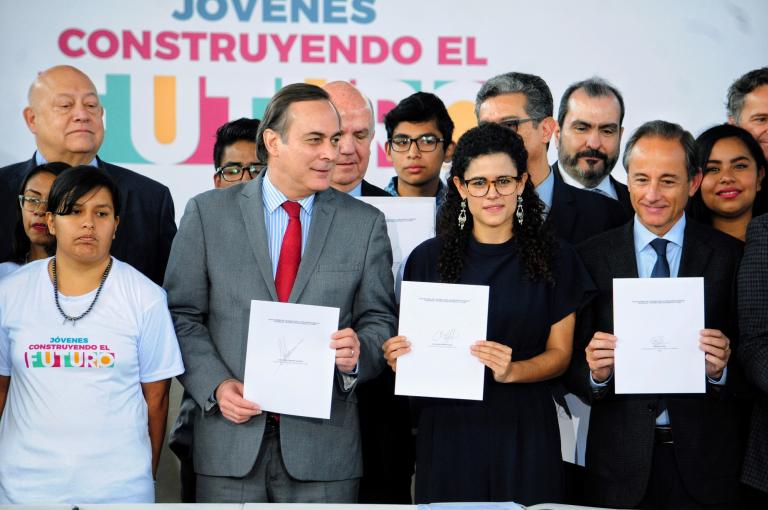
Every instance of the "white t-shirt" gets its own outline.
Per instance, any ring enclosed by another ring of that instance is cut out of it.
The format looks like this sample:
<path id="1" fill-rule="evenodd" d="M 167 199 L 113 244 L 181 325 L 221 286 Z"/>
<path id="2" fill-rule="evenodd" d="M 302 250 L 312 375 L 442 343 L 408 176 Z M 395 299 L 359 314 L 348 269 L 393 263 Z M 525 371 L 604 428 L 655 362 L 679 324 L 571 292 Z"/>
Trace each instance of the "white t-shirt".
<path id="1" fill-rule="evenodd" d="M 147 407 L 140 384 L 171 378 L 184 370 L 164 291 L 128 264 L 115 260 L 98 300 L 92 310 L 74 325 L 66 323 L 55 306 L 53 288 L 47 269 L 49 258 L 29 263 L 0 281 L 0 375 L 11 376 L 7 399 L 0 423 L 0 503 L 154 503 Z M 60 304 L 68 316 L 78 316 L 88 308 L 95 295 L 95 291 L 76 297 L 60 296 Z"/>
<path id="2" fill-rule="evenodd" d="M 0 279 L 18 269 L 20 265 L 14 262 L 4 262 L 0 264 Z"/>

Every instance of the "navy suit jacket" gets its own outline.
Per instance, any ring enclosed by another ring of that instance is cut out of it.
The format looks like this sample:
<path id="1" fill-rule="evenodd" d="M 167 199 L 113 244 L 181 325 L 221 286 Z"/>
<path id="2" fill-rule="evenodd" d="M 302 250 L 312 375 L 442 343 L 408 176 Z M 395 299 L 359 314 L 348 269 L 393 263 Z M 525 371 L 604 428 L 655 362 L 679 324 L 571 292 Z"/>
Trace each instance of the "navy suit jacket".
<path id="1" fill-rule="evenodd" d="M 121 194 L 121 204 L 120 221 L 111 250 L 113 256 L 131 265 L 161 286 L 172 242 L 176 232 L 174 205 L 169 189 L 165 186 L 147 177 L 127 169 L 98 160 L 98 166 L 115 181 Z M 11 165 L 0 169 L 0 179 L 9 190 L 0 185 L 0 203 L 17 203 L 16 195 L 26 174 L 36 166 L 35 157 L 27 161 Z M 4 215 L 0 219 L 0 261 L 10 260 L 16 214 Z"/>
<path id="2" fill-rule="evenodd" d="M 589 372 L 584 349 L 596 331 L 613 333 L 613 278 L 638 278 L 633 236 L 633 221 L 624 226 L 611 230 L 580 245 L 578 251 L 598 289 L 598 296 L 578 315 L 572 361 L 567 375 L 573 392 L 592 403 L 587 442 L 585 492 L 591 505 L 627 508 L 636 507 L 645 493 L 652 466 L 655 423 L 659 399 L 657 395 L 615 395 L 612 380 L 604 390 L 594 392 L 589 383 Z M 707 393 L 670 395 L 664 397 L 669 413 L 674 441 L 675 459 L 687 492 L 700 503 L 726 504 L 737 499 L 739 487 L 738 481 L 742 454 L 743 423 L 739 396 L 743 391 L 743 377 L 738 368 L 734 354 L 730 359 L 726 386 L 707 385 Z M 736 353 L 738 341 L 735 324 L 735 278 L 742 251 L 742 244 L 734 238 L 687 218 L 678 277 L 704 277 L 705 327 L 719 329 L 727 335 Z"/>
<path id="3" fill-rule="evenodd" d="M 633 216 L 627 215 L 618 201 L 594 192 L 582 190 L 569 185 L 563 181 L 556 163 L 550 168 L 554 176 L 554 181 L 552 205 L 547 220 L 553 224 L 557 236 L 575 245 L 598 234 L 626 223 Z"/>

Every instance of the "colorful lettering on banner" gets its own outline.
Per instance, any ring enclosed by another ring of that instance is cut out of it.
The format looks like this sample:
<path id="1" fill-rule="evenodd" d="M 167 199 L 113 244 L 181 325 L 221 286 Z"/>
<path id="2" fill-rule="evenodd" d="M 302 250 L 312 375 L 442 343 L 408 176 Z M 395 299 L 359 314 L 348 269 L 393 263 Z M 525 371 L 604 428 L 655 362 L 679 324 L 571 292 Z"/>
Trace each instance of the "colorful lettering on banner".
<path id="1" fill-rule="evenodd" d="M 364 65 L 366 70 L 393 64 L 416 73 L 420 65 L 437 66 L 452 70 L 462 66 L 488 66 L 488 59 L 481 52 L 476 36 L 455 34 L 436 36 L 429 42 L 424 35 L 382 33 L 374 23 L 385 24 L 377 12 L 377 0 L 176 0 L 176 5 L 168 8 L 169 22 L 164 29 L 136 29 L 99 26 L 85 28 L 67 27 L 58 34 L 58 50 L 66 58 L 146 62 L 264 64 L 287 74 L 297 65 L 308 66 L 323 65 L 324 73 L 332 73 L 332 65 Z M 106 111 L 106 137 L 99 154 L 107 160 L 127 164 L 211 164 L 216 128 L 236 116 L 229 110 L 232 102 L 242 106 L 242 83 L 232 83 L 232 96 L 223 95 L 209 96 L 211 76 L 154 75 L 149 81 L 143 76 L 106 74 L 106 92 L 100 96 Z M 475 123 L 471 100 L 454 92 L 446 105 L 457 127 L 457 137 Z M 261 94 L 250 98 L 252 116 L 260 119 L 272 93 L 260 89 Z M 404 96 L 373 98 L 378 121 Z M 190 79 L 198 84 L 196 111 L 177 110 L 179 101 L 190 96 Z M 132 100 L 134 104 L 154 103 L 153 115 L 131 119 Z M 421 80 L 391 77 L 392 83 L 404 83 L 415 91 L 425 90 Z M 392 167 L 385 157 L 383 143 L 377 143 L 376 160 L 378 167 Z M 274 82 L 273 93 L 282 88 L 284 77 L 266 77 Z M 435 80 L 432 91 L 452 81 Z M 196 133 L 186 125 L 191 121 L 199 125 Z M 305 82 L 322 84 L 325 80 L 305 78 Z M 133 140 L 132 133 L 143 133 Z"/>

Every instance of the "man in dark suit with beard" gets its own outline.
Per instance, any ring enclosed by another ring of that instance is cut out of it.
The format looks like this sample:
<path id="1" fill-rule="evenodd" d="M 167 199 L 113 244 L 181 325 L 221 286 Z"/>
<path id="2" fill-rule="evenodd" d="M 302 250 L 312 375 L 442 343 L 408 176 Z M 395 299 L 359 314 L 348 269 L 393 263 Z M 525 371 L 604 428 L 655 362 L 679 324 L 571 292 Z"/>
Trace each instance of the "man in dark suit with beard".
<path id="1" fill-rule="evenodd" d="M 656 120 L 641 126 L 631 137 L 624 152 L 624 165 L 628 172 L 628 186 L 635 216 L 632 222 L 591 239 L 579 246 L 579 253 L 599 290 L 598 296 L 577 318 L 576 340 L 569 376 L 574 392 L 593 403 L 587 440 L 585 493 L 589 505 L 628 508 L 733 508 L 738 500 L 742 434 L 736 396 L 738 389 L 738 367 L 729 363 L 735 339 L 734 281 L 742 250 L 740 241 L 686 218 L 683 209 L 703 178 L 696 160 L 694 138 L 678 125 Z M 613 335 L 613 278 L 704 277 L 705 329 L 700 331 L 699 346 L 706 354 L 701 377 L 706 377 L 706 394 L 637 395 L 615 394 L 613 382 L 614 350 L 619 339 Z M 578 353 L 585 347 L 586 356 Z"/>
<path id="2" fill-rule="evenodd" d="M 137 173 L 102 161 L 97 154 L 104 138 L 103 111 L 97 91 L 88 76 L 72 66 L 56 66 L 39 73 L 29 90 L 29 104 L 24 110 L 24 118 L 35 139 L 37 150 L 30 160 L 0 169 L 0 179 L 6 184 L 8 191 L 0 190 L 0 202 L 16 203 L 19 186 L 26 174 L 37 165 L 60 161 L 73 165 L 90 165 L 100 168 L 114 180 L 121 191 L 121 219 L 111 251 L 115 257 L 130 264 L 158 284 L 162 283 L 172 241 L 176 231 L 173 200 L 167 187 Z M 12 232 L 13 215 L 3 215 L 0 219 L 0 261 L 8 260 L 11 255 L 12 238 L 6 236 L 5 231 Z"/>
<path id="3" fill-rule="evenodd" d="M 594 77 L 570 85 L 562 95 L 558 113 L 558 129 L 555 134 L 558 144 L 558 161 L 552 165 L 552 170 L 568 184 L 577 188 L 591 191 L 618 201 L 629 219 L 634 215 L 627 187 L 612 177 L 611 172 L 619 158 L 619 148 L 623 131 L 622 125 L 625 111 L 623 97 L 617 89 L 601 78 Z"/>

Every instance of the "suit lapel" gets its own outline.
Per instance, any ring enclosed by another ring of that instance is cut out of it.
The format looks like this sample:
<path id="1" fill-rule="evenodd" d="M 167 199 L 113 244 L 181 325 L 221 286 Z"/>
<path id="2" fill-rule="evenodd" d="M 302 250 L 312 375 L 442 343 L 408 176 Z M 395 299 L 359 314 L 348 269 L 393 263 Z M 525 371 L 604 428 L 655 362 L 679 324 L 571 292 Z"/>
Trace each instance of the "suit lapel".
<path id="1" fill-rule="evenodd" d="M 610 273 L 613 278 L 638 278 L 637 262 L 634 248 L 633 225 L 634 222 L 630 221 L 617 231 L 617 235 L 612 238 L 611 243 L 611 249 L 606 252 L 607 256 L 607 263 L 610 268 Z"/>
<path id="2" fill-rule="evenodd" d="M 707 242 L 709 236 L 705 229 L 701 227 L 689 218 L 686 218 L 686 223 L 680 265 L 678 272 L 678 277 L 695 277 L 704 275 L 706 267 L 713 251 Z"/>
<path id="3" fill-rule="evenodd" d="M 241 192 L 237 198 L 245 225 L 245 229 L 259 270 L 273 301 L 278 301 L 272 269 L 272 264 L 269 253 L 267 232 L 265 225 L 262 192 L 262 184 L 264 173 L 261 173 L 256 179 L 242 186 Z"/>
<path id="4" fill-rule="evenodd" d="M 123 213 L 123 217 L 126 218 L 130 209 L 128 205 L 130 203 L 131 193 L 130 187 L 124 186 L 120 179 L 120 175 L 116 175 L 109 168 L 106 163 L 97 156 L 97 166 L 114 181 L 120 191 L 121 207 Z"/>
<path id="5" fill-rule="evenodd" d="M 566 239 L 571 239 L 574 226 L 578 220 L 578 208 L 570 206 L 574 200 L 569 188 L 563 181 L 556 163 L 549 167 L 554 176 L 552 203 L 549 214 L 555 224 L 559 236 Z"/>
<path id="6" fill-rule="evenodd" d="M 330 189 L 316 194 L 307 244 L 304 250 L 298 272 L 290 295 L 289 302 L 297 302 L 299 297 L 314 273 L 328 237 L 328 232 L 332 223 L 335 211 L 333 204 L 333 195 L 334 191 Z"/>

